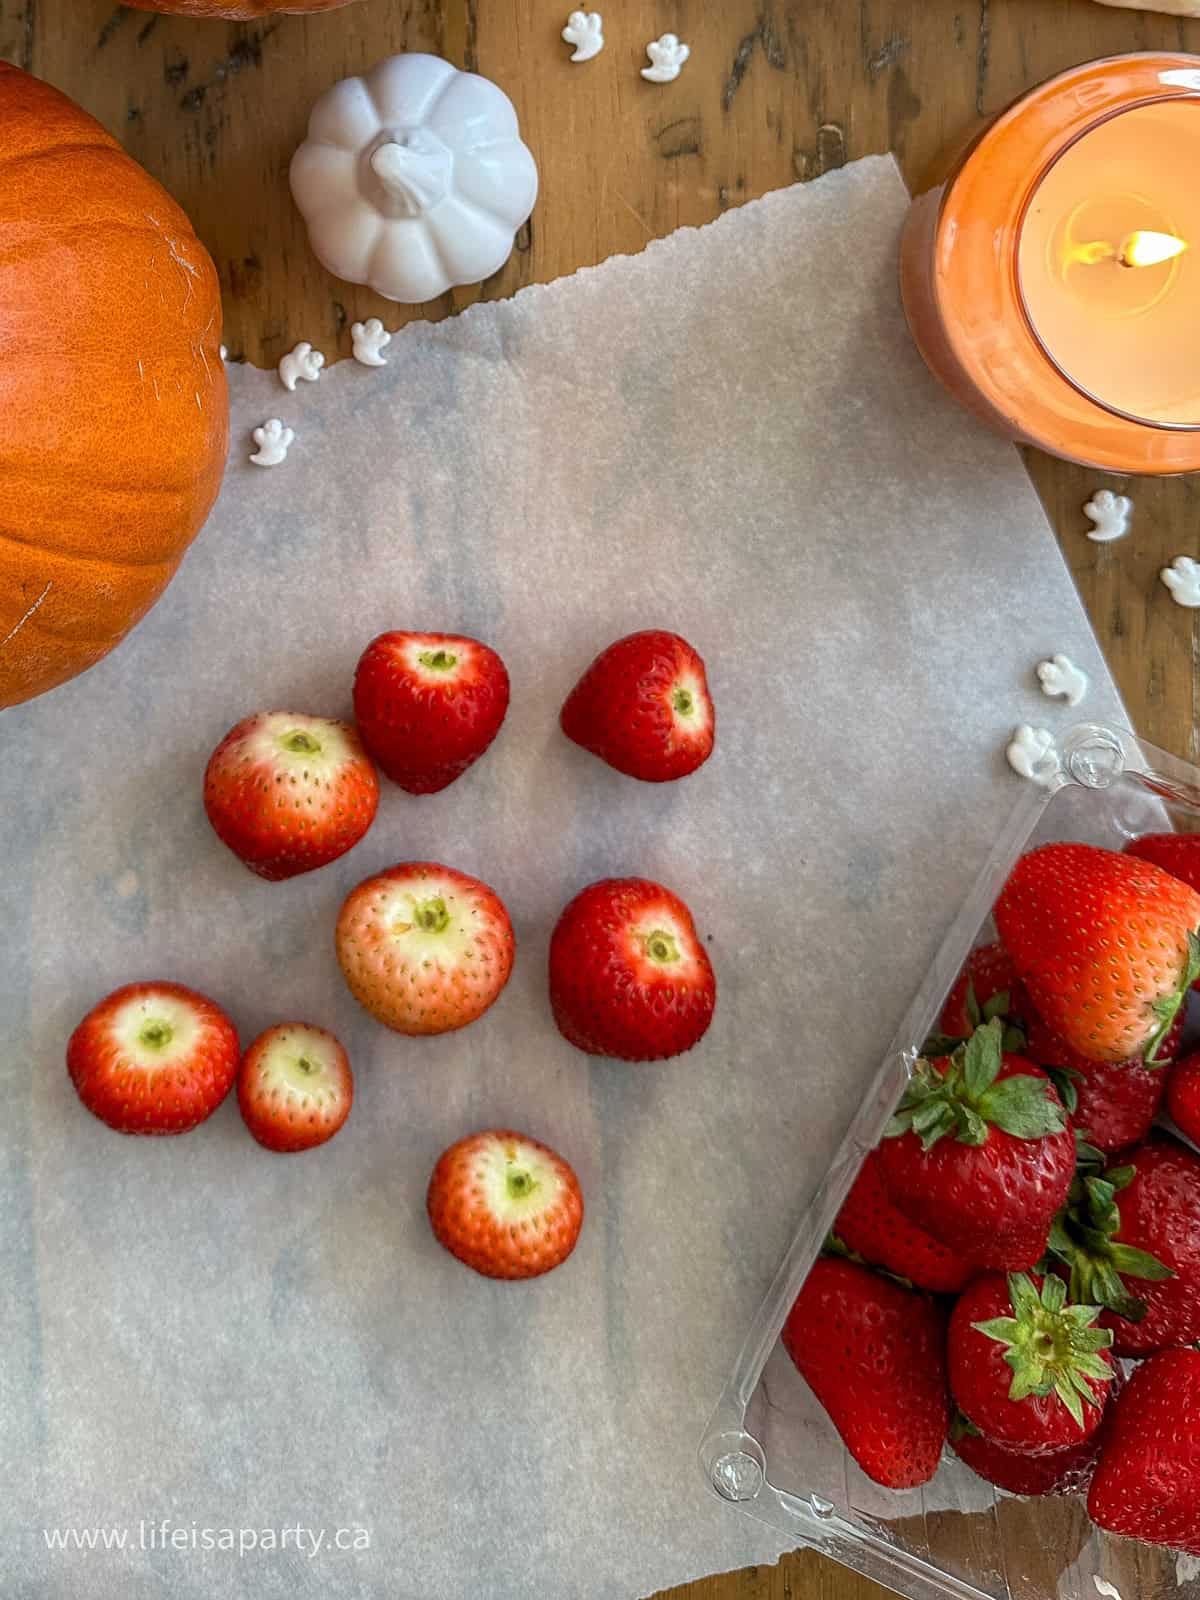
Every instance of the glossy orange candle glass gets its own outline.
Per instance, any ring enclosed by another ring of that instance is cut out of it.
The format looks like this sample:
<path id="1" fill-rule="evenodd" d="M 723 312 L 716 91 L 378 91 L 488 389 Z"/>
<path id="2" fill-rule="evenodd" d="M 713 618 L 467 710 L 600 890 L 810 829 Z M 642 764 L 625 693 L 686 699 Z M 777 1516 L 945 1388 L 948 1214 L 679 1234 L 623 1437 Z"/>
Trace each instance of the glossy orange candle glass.
<path id="1" fill-rule="evenodd" d="M 1117 473 L 1170 474 L 1200 470 L 1200 56 L 1140 54 L 1082 64 L 1032 91 L 986 125 L 913 202 L 902 241 L 901 286 L 910 327 L 930 368 L 962 403 L 1004 434 L 1066 458 Z"/>

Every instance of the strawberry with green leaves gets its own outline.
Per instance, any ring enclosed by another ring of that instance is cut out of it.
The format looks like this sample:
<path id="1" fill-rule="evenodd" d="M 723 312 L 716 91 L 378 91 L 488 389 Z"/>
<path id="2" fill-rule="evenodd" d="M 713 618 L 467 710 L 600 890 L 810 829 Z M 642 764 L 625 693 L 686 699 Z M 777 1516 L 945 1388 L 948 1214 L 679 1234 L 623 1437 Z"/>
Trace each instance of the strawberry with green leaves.
<path id="1" fill-rule="evenodd" d="M 1113 1406 L 1107 1422 L 1100 1458 L 1089 1489 L 1087 1508 L 1092 1521 L 1110 1532 L 1200 1556 L 1200 1352 L 1193 1349 L 1172 1349 L 1155 1355 L 1139 1365 Z"/>
<path id="2" fill-rule="evenodd" d="M 1026 1059 L 1002 1053 L 1003 1023 L 993 1018 L 948 1057 L 918 1061 L 880 1148 L 881 1171 L 891 1200 L 913 1222 L 974 1266 L 1016 1271 L 1030 1268 L 1042 1257 L 1051 1223 L 1067 1196 L 1075 1166 L 1075 1140 L 1063 1105 L 1048 1077 Z"/>
<path id="3" fill-rule="evenodd" d="M 1097 1325 L 1100 1307 L 1069 1302 L 1065 1283 L 1054 1274 L 1038 1279 L 1023 1273 L 987 1274 L 975 1280 L 957 1301 L 948 1324 L 947 1363 L 951 1391 L 958 1408 L 982 1436 L 1005 1449 L 1033 1456 L 1051 1455 L 1078 1446 L 1099 1428 L 1114 1372 L 1110 1354 L 1112 1332 Z"/>
<path id="4" fill-rule="evenodd" d="M 890 1489 L 908 1489 L 928 1482 L 936 1472 L 950 1421 L 945 1366 L 945 1316 L 934 1301 L 849 1260 L 822 1257 L 815 1262 L 785 1322 L 781 1337 L 788 1354 L 831 1419 L 848 1450 L 868 1477 Z"/>
<path id="5" fill-rule="evenodd" d="M 978 1270 L 912 1222 L 891 1201 L 882 1176 L 880 1152 L 869 1152 L 834 1224 L 831 1246 L 906 1280 L 917 1287 L 939 1293 L 958 1294 Z"/>
<path id="6" fill-rule="evenodd" d="M 1200 1054 L 1194 1053 L 1176 1063 L 1171 1070 L 1167 1085 L 1167 1110 L 1179 1130 L 1194 1144 L 1200 1144 Z"/>
<path id="7" fill-rule="evenodd" d="M 1149 861 L 1079 843 L 1055 843 L 1037 848 L 1017 862 L 995 906 L 995 919 L 1002 940 L 1038 1012 L 1054 1032 L 1090 1060 L 1123 1061 L 1143 1054 L 1149 1066 L 1162 1059 L 1160 1049 L 1191 986 L 1200 975 L 1200 894 Z"/>
<path id="8" fill-rule="evenodd" d="M 939 1037 L 949 1048 L 971 1036 L 974 1031 L 988 1021 L 1000 1017 L 1020 1027 L 1020 983 L 1010 957 L 998 940 L 973 948 L 944 1004 L 939 1019 Z"/>

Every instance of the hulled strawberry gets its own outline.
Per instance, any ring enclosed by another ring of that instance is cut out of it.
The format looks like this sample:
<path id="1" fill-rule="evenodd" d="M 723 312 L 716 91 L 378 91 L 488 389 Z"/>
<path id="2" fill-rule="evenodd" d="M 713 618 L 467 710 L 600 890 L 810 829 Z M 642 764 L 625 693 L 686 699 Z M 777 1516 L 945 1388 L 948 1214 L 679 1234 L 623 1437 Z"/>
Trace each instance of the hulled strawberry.
<path id="1" fill-rule="evenodd" d="M 509 704 L 510 684 L 505 666 L 497 652 L 475 639 L 451 634 L 392 631 L 379 636 L 366 648 L 357 666 L 353 694 L 355 715 L 363 741 L 385 775 L 410 793 L 427 794 L 443 790 L 482 756 L 498 734 Z"/>
<path id="2" fill-rule="evenodd" d="M 271 1151 L 285 1153 L 304 1151 L 325 1143 L 339 1131 L 349 1115 L 353 1098 L 353 1078 L 347 1054 L 337 1039 L 323 1028 L 303 1023 L 279 1023 L 259 1035 L 246 1050 L 237 1075 L 238 1102 L 245 1125 L 258 1143 Z"/>
<path id="3" fill-rule="evenodd" d="M 588 1053 L 635 1061 L 661 1060 L 691 1049 L 705 1033 L 712 1018 L 716 992 L 715 975 L 685 903 L 661 885 L 642 878 L 603 879 L 582 890 L 564 909 L 552 934 L 549 956 L 550 998 L 555 1021 L 566 1040 Z"/>
<path id="4" fill-rule="evenodd" d="M 1086 1489 L 1100 1452 L 1103 1426 L 1076 1445 L 1065 1450 L 1034 1456 L 1006 1449 L 984 1436 L 958 1412 L 950 1431 L 949 1441 L 952 1449 L 979 1477 L 1013 1495 L 1029 1497 L 1076 1494 Z"/>
<path id="5" fill-rule="evenodd" d="M 907 1489 L 926 1483 L 934 1476 L 947 1435 L 949 1416 L 945 1364 L 945 1318 L 940 1306 L 927 1298 L 847 1260 L 823 1257 L 815 1262 L 783 1326 L 782 1341 L 791 1359 L 831 1419 L 845 1445 L 866 1475 L 892 1489 Z"/>
<path id="6" fill-rule="evenodd" d="M 235 1079 L 240 1054 L 236 1030 L 225 1012 L 210 999 L 180 984 L 162 981 L 129 984 L 111 993 L 86 1015 L 71 1035 L 66 1054 L 67 1068 L 80 1098 L 89 1111 L 116 1131 L 129 1134 L 168 1135 L 185 1133 L 209 1117 L 223 1101 Z"/>
<path id="7" fill-rule="evenodd" d="M 1043 1254 L 1052 1219 L 1066 1198 L 1075 1166 L 1075 1141 L 1063 1105 L 1046 1075 L 1022 1057 L 1002 1054 L 1002 1023 L 996 1018 L 979 1029 L 948 1058 L 918 1061 L 879 1149 L 881 1171 L 891 1200 L 907 1217 L 962 1258 L 980 1267 L 1019 1271 L 1033 1266 Z"/>
<path id="8" fill-rule="evenodd" d="M 1167 1083 L 1167 1066 L 1149 1067 L 1139 1058 L 1121 1062 L 1100 1062 L 1087 1059 L 1050 1029 L 1030 1006 L 1023 1023 L 1027 1039 L 1025 1055 L 1049 1072 L 1068 1110 L 1077 1133 L 1090 1144 L 1108 1154 L 1133 1145 L 1145 1137 L 1161 1104 Z M 1159 1053 L 1164 1062 L 1174 1058 L 1184 1026 L 1181 1013 L 1160 1045 Z"/>
<path id="9" fill-rule="evenodd" d="M 1099 1428 L 1114 1372 L 1110 1356 L 1112 1332 L 1097 1325 L 1100 1307 L 1068 1303 L 1066 1285 L 1053 1274 L 1040 1279 L 1021 1273 L 983 1275 L 969 1286 L 955 1304 L 949 1323 L 947 1360 L 950 1388 L 958 1408 L 983 1436 L 1006 1449 L 1034 1456 L 1053 1454 L 1079 1445 Z"/>
<path id="10" fill-rule="evenodd" d="M 878 1150 L 868 1154 L 834 1224 L 833 1234 L 837 1243 L 856 1256 L 920 1287 L 937 1293 L 958 1294 L 978 1270 L 909 1220 L 891 1201 L 882 1176 Z"/>
<path id="11" fill-rule="evenodd" d="M 1195 1144 L 1200 1144 L 1200 1054 L 1191 1054 L 1176 1063 L 1169 1073 L 1166 1096 L 1167 1111 L 1179 1130 Z"/>
<path id="12" fill-rule="evenodd" d="M 373 1016 L 398 1032 L 411 1035 L 438 1034 L 464 1027 L 479 1018 L 495 1001 L 509 979 L 515 948 L 510 919 L 498 895 L 484 883 L 452 868 L 429 862 L 406 862 L 364 880 L 346 897 L 334 934 L 338 960 L 351 992 Z"/>
<path id="13" fill-rule="evenodd" d="M 559 718 L 564 734 L 624 774 L 647 781 L 660 782 L 678 779 L 696 770 L 712 753 L 715 731 L 715 714 L 701 657 L 681 636 L 661 630 L 644 630 L 615 641 L 594 660 L 565 701 Z"/>
<path id="14" fill-rule="evenodd" d="M 1139 1365 L 1114 1403 L 1086 1502 L 1089 1515 L 1097 1525 L 1113 1533 L 1200 1555 L 1200 1352 L 1192 1349 L 1174 1349 L 1157 1354 Z"/>
<path id="15" fill-rule="evenodd" d="M 274 882 L 324 866 L 351 849 L 370 828 L 378 803 L 378 777 L 353 727 L 346 723 L 288 712 L 267 712 L 250 715 L 229 731 L 210 757 L 204 778 L 204 805 L 210 822 L 219 838 L 256 874 Z"/>
<path id="16" fill-rule="evenodd" d="M 577 1177 L 568 1163 L 544 1144 L 509 1130 L 493 1130 L 468 1136 L 447 1149 L 436 1163 L 427 1192 L 427 1209 L 434 1235 L 452 1255 L 486 1277 L 521 1280 L 547 1273 L 562 1263 L 574 1249 L 583 1221 L 583 1200 Z"/>
<path id="17" fill-rule="evenodd" d="M 1003 942 L 1040 1015 L 1061 1038 L 1091 1060 L 1120 1061 L 1143 1055 L 1151 1066 L 1160 1059 L 1159 1050 L 1190 987 L 1200 973 L 1200 894 L 1150 862 L 1083 844 L 1058 842 L 1037 848 L 1018 861 L 995 906 L 995 919 Z"/>

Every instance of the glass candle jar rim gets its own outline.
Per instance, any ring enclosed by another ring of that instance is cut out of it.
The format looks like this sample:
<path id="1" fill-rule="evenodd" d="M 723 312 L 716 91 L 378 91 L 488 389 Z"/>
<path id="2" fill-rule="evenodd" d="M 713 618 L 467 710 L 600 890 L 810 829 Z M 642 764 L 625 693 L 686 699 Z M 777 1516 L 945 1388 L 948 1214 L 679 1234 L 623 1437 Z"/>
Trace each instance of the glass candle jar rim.
<path id="1" fill-rule="evenodd" d="M 1027 322 L 1017 282 L 1016 229 L 1029 199 L 1060 150 L 1111 115 L 1143 103 L 1200 96 L 1200 55 L 1158 51 L 1102 58 L 1072 67 L 1021 95 L 977 132 L 939 178 L 929 260 L 931 306 L 956 369 L 977 392 L 982 412 L 1027 442 L 1102 470 L 1160 475 L 1200 470 L 1200 431 L 1156 428 L 1102 405 L 1071 384 L 1049 358 Z"/>
<path id="2" fill-rule="evenodd" d="M 1016 225 L 1013 256 L 1016 293 L 1026 327 L 1046 359 L 1063 380 L 1087 401 L 1118 418 L 1138 425 L 1175 433 L 1200 433 L 1200 421 L 1185 423 L 1164 421 L 1143 416 L 1118 406 L 1089 389 L 1064 368 L 1041 334 L 1030 311 L 1020 268 L 1020 253 L 1028 214 L 1050 172 L 1078 145 L 1110 122 L 1150 107 L 1179 103 L 1191 103 L 1200 110 L 1200 89 L 1195 93 L 1177 93 L 1150 95 L 1136 102 L 1112 108 L 1084 127 L 1078 130 L 1044 162 L 1026 195 Z"/>

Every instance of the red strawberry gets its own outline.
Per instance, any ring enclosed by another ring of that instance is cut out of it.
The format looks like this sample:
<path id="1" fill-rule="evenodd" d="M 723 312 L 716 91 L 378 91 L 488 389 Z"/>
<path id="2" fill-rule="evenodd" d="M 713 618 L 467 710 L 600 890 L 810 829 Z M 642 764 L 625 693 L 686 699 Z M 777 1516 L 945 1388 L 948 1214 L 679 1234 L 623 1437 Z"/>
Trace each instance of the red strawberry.
<path id="1" fill-rule="evenodd" d="M 113 1130 L 131 1134 L 181 1134 L 209 1118 L 225 1098 L 238 1071 L 239 1045 L 236 1030 L 222 1009 L 202 995 L 175 982 L 138 982 L 115 990 L 90 1011 L 73 1032 L 66 1053 L 67 1068 L 84 1106 Z"/>
<path id="2" fill-rule="evenodd" d="M 978 1030 L 947 1059 L 919 1060 L 880 1147 L 881 1170 L 892 1201 L 909 1219 L 973 1265 L 1014 1271 L 1029 1268 L 1042 1256 L 1053 1217 L 1066 1198 L 1075 1166 L 1075 1142 L 1063 1105 L 1046 1075 L 1025 1059 L 1001 1052 L 1002 1025 L 997 1018 Z"/>
<path id="3" fill-rule="evenodd" d="M 978 1476 L 1011 1494 L 1028 1497 L 1079 1493 L 1086 1488 L 1099 1453 L 1104 1430 L 1103 1426 L 1078 1444 L 1065 1450 L 1036 1456 L 1008 1450 L 985 1437 L 959 1414 L 951 1428 L 949 1441 L 952 1449 Z"/>
<path id="4" fill-rule="evenodd" d="M 999 941 L 973 948 L 944 1005 L 939 1020 L 940 1031 L 947 1039 L 964 1040 L 993 1016 L 1013 1016 L 1012 1007 L 1018 979 L 1010 958 Z"/>
<path id="5" fill-rule="evenodd" d="M 1113 1533 L 1200 1555 L 1200 1351 L 1176 1349 L 1162 1352 L 1139 1365 L 1114 1403 L 1086 1503 L 1089 1515 L 1097 1525 Z"/>
<path id="6" fill-rule="evenodd" d="M 1195 1144 L 1200 1144 L 1200 1054 L 1192 1054 L 1176 1063 L 1169 1073 L 1166 1099 L 1168 1113 L 1181 1132 Z"/>
<path id="7" fill-rule="evenodd" d="M 352 993 L 371 1014 L 398 1032 L 413 1035 L 438 1034 L 469 1025 L 493 1004 L 509 979 L 515 947 L 509 915 L 495 891 L 473 877 L 434 862 L 404 862 L 363 881 L 347 896 L 338 919 L 335 936 L 338 961 Z"/>
<path id="8" fill-rule="evenodd" d="M 1024 1273 L 986 1274 L 972 1282 L 956 1302 L 949 1324 L 947 1358 L 950 1388 L 959 1409 L 984 1437 L 1008 1450 L 1035 1456 L 1056 1453 L 1077 1446 L 1099 1428 L 1114 1371 L 1108 1351 L 1113 1334 L 1095 1325 L 1100 1307 L 1068 1303 L 1066 1286 L 1059 1277 L 1031 1278 Z"/>
<path id="9" fill-rule="evenodd" d="M 555 1020 L 565 1039 L 588 1053 L 635 1061 L 660 1060 L 692 1049 L 709 1027 L 715 1002 L 715 975 L 685 903 L 661 885 L 641 878 L 598 880 L 578 894 L 562 912 L 551 938 L 549 960 L 550 999 Z"/>
<path id="10" fill-rule="evenodd" d="M 829 1416 L 847 1448 L 868 1477 L 891 1489 L 907 1489 L 926 1483 L 935 1475 L 948 1429 L 949 1417 L 945 1365 L 945 1317 L 936 1303 L 854 1263 L 824 1256 L 815 1262 L 783 1326 L 782 1341 L 793 1362 Z"/>
<path id="11" fill-rule="evenodd" d="M 608 647 L 592 663 L 565 701 L 559 720 L 565 735 L 624 774 L 653 783 L 678 779 L 696 770 L 712 753 L 715 730 L 715 714 L 701 656 L 679 635 L 660 630 L 647 630 L 624 637 Z"/>
<path id="12" fill-rule="evenodd" d="M 1104 1322 L 1114 1330 L 1116 1354 L 1137 1357 L 1171 1346 L 1200 1341 L 1200 1156 L 1172 1137 L 1158 1132 L 1103 1176 L 1114 1187 L 1117 1228 L 1107 1243 L 1094 1228 L 1087 1237 L 1102 1261 L 1107 1258 L 1146 1307 L 1145 1315 L 1136 1322 L 1114 1313 L 1106 1313 Z M 1132 1171 L 1132 1176 L 1119 1188 L 1113 1181 Z M 1148 1261 L 1161 1264 L 1156 1273 L 1141 1264 Z M 1137 1253 L 1131 1264 L 1128 1252 Z"/>
<path id="13" fill-rule="evenodd" d="M 218 836 L 254 873 L 275 882 L 324 866 L 352 848 L 370 828 L 378 804 L 378 779 L 353 727 L 346 723 L 286 712 L 251 714 L 227 733 L 209 760 L 205 776 L 204 803 L 208 818 Z"/>
<path id="14" fill-rule="evenodd" d="M 1123 848 L 1126 854 L 1152 862 L 1189 887 L 1200 893 L 1200 833 L 1158 833 L 1145 835 L 1129 841 Z"/>
<path id="15" fill-rule="evenodd" d="M 545 1145 L 513 1131 L 495 1130 L 469 1135 L 446 1150 L 436 1163 L 427 1192 L 427 1209 L 435 1237 L 452 1255 L 486 1277 L 521 1280 L 547 1273 L 562 1263 L 574 1249 L 583 1221 L 583 1200 L 577 1177 L 568 1163 Z"/>
<path id="16" fill-rule="evenodd" d="M 869 1152 L 835 1222 L 833 1232 L 837 1241 L 853 1254 L 924 1289 L 940 1293 L 958 1294 L 977 1270 L 909 1220 L 891 1201 L 881 1175 L 879 1151 Z"/>
<path id="17" fill-rule="evenodd" d="M 994 908 L 1001 938 L 1043 1019 L 1070 1045 L 1090 1059 L 1117 1062 L 1144 1055 L 1151 1066 L 1160 1059 L 1158 1051 L 1192 982 L 1200 975 L 1200 895 L 1151 863 L 1083 844 L 1063 843 L 1041 846 L 1018 861 Z"/>
<path id="18" fill-rule="evenodd" d="M 337 1133 L 347 1119 L 353 1099 L 353 1080 L 348 1057 L 338 1040 L 323 1028 L 303 1023 L 279 1023 L 256 1037 L 243 1057 L 237 1080 L 239 1108 L 249 1131 L 261 1146 L 276 1152 L 298 1152 L 323 1144 Z"/>
<path id="19" fill-rule="evenodd" d="M 377 636 L 362 654 L 357 667 L 353 694 L 355 715 L 364 744 L 387 777 L 412 794 L 427 794 L 443 790 L 482 756 L 497 735 L 508 708 L 510 688 L 505 664 L 494 650 L 472 638 L 448 634 L 393 631 Z"/>
<path id="20" fill-rule="evenodd" d="M 1050 1072 L 1078 1133 L 1092 1145 L 1108 1154 L 1135 1144 L 1145 1137 L 1159 1108 L 1167 1083 L 1167 1066 L 1148 1067 L 1140 1058 L 1115 1063 L 1094 1061 L 1083 1056 L 1046 1026 L 1030 1006 L 1024 1018 L 1027 1057 Z M 1159 1049 L 1164 1062 L 1174 1057 L 1182 1033 L 1184 1016 L 1180 1012 Z"/>

